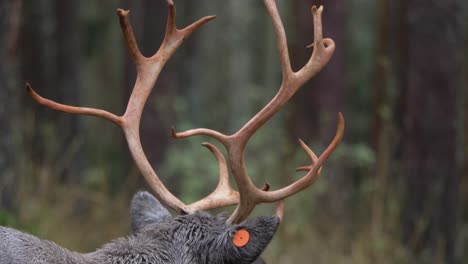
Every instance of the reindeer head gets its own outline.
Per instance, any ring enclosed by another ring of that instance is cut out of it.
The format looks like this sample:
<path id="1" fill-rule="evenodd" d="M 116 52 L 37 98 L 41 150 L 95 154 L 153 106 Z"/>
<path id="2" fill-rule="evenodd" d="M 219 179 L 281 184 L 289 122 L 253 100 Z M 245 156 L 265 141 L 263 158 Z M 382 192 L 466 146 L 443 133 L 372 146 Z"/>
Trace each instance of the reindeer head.
<path id="1" fill-rule="evenodd" d="M 146 244 L 151 247 L 151 243 L 160 251 L 165 251 L 172 260 L 168 262 L 182 263 L 186 260 L 190 260 L 190 263 L 227 263 L 246 264 L 253 263 L 263 251 L 273 237 L 280 223 L 281 211 L 274 216 L 263 216 L 249 219 L 238 224 L 230 224 L 226 222 L 228 215 L 222 214 L 214 216 L 206 212 L 200 211 L 194 213 L 172 217 L 166 209 L 150 194 L 146 192 L 140 192 L 135 194 L 131 204 L 131 225 L 136 240 L 141 240 L 141 237 L 145 237 Z"/>
<path id="2" fill-rule="evenodd" d="M 173 218 L 153 197 L 146 193 L 138 193 L 132 204 L 132 225 L 136 235 L 143 234 L 170 234 L 181 248 L 182 254 L 187 250 L 198 252 L 198 258 L 208 262 L 195 262 L 200 263 L 251 263 L 262 251 L 273 236 L 282 218 L 283 200 L 311 186 L 319 176 L 322 166 L 342 139 L 344 128 L 343 116 L 338 115 L 338 127 L 335 137 L 323 153 L 318 158 L 304 142 L 298 141 L 311 160 L 311 165 L 301 167 L 297 170 L 308 171 L 302 178 L 291 184 L 278 190 L 270 191 L 268 184 L 262 188 L 255 187 L 247 172 L 244 159 L 244 150 L 251 136 L 275 114 L 297 91 L 306 82 L 318 73 L 328 62 L 334 51 L 334 42 L 330 39 L 323 39 L 321 15 L 324 8 L 311 7 L 314 21 L 314 43 L 308 46 L 314 48 L 310 58 L 303 68 L 295 73 L 291 68 L 285 32 L 274 0 L 263 0 L 271 18 L 277 39 L 282 76 L 282 83 L 276 96 L 250 120 L 234 134 L 228 135 L 208 129 L 200 128 L 178 133 L 173 129 L 172 134 L 173 138 L 182 138 L 198 135 L 208 136 L 218 141 L 227 149 L 227 161 L 217 147 L 208 143 L 203 143 L 217 159 L 219 167 L 219 184 L 210 195 L 192 204 L 185 204 L 170 192 L 161 181 L 151 166 L 142 149 L 139 130 L 142 111 L 149 95 L 164 65 L 187 37 L 215 16 L 204 17 L 183 29 L 177 29 L 175 24 L 175 7 L 172 0 L 166 0 L 169 7 L 169 13 L 164 41 L 158 51 L 152 57 L 144 57 L 139 50 L 129 19 L 129 12 L 119 9 L 117 13 L 130 55 L 137 67 L 137 78 L 125 112 L 119 116 L 103 110 L 63 105 L 41 97 L 27 84 L 28 93 L 40 104 L 56 110 L 74 114 L 94 115 L 111 121 L 123 129 L 132 156 L 141 173 L 160 201 L 180 215 Z M 245 221 L 257 204 L 278 202 L 277 216 L 255 218 Z M 210 215 L 201 211 L 229 206 L 238 205 L 230 217 Z M 236 183 L 238 191 L 234 190 L 229 183 L 230 173 Z M 171 242 L 159 241 L 163 244 Z"/>

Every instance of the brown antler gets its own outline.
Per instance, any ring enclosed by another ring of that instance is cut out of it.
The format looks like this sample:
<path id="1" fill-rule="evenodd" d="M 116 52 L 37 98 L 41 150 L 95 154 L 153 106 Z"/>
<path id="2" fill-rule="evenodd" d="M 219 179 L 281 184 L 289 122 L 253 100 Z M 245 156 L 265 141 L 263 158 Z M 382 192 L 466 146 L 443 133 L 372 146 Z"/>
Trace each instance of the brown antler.
<path id="1" fill-rule="evenodd" d="M 227 167 L 226 162 L 218 149 L 212 145 L 205 144 L 217 158 L 220 166 L 220 175 L 219 184 L 213 193 L 200 201 L 189 206 L 185 205 L 166 188 L 152 168 L 143 151 L 140 140 L 140 122 L 143 109 L 150 93 L 163 67 L 185 38 L 207 22 L 215 18 L 214 16 L 207 16 L 180 30 L 176 28 L 175 21 L 176 10 L 172 0 L 166 0 L 169 7 L 169 12 L 166 29 L 166 35 L 160 48 L 153 56 L 148 58 L 143 56 L 140 51 L 129 20 L 129 12 L 118 8 L 117 12 L 130 56 L 136 65 L 137 71 L 137 78 L 125 112 L 121 117 L 104 110 L 71 106 L 60 104 L 42 97 L 33 90 L 30 85 L 26 84 L 27 91 L 32 98 L 40 104 L 58 111 L 74 114 L 97 116 L 111 121 L 123 129 L 130 151 L 137 166 L 147 182 L 161 201 L 179 213 L 190 213 L 197 210 L 214 208 L 237 204 L 239 200 L 239 194 L 233 190 L 229 184 Z"/>
<path id="2" fill-rule="evenodd" d="M 316 8 L 315 6 L 311 9 L 314 21 L 314 43 L 308 46 L 313 48 L 313 52 L 308 62 L 303 68 L 296 72 L 292 70 L 289 56 L 285 31 L 276 6 L 275 0 L 264 0 L 266 8 L 272 20 L 277 39 L 282 75 L 282 84 L 275 97 L 237 132 L 232 135 L 225 135 L 213 130 L 202 128 L 190 130 L 179 133 L 173 132 L 173 137 L 182 138 L 197 135 L 203 135 L 212 137 L 223 143 L 226 149 L 233 176 L 239 189 L 240 201 L 235 211 L 227 221 L 231 223 L 237 223 L 245 219 L 258 203 L 269 203 L 282 200 L 309 187 L 319 176 L 321 167 L 341 141 L 344 130 L 344 120 L 340 112 L 338 116 L 338 128 L 334 139 L 319 158 L 300 140 L 301 145 L 312 160 L 312 165 L 300 168 L 297 170 L 308 170 L 307 174 L 300 179 L 286 187 L 275 191 L 267 191 L 259 189 L 253 184 L 247 172 L 244 159 L 244 149 L 251 136 L 279 110 L 296 92 L 303 84 L 314 76 L 328 63 L 335 49 L 334 42 L 330 39 L 323 39 L 321 15 L 324 7 Z"/>
<path id="3" fill-rule="evenodd" d="M 300 140 L 300 144 L 312 160 L 312 165 L 298 168 L 298 170 L 307 170 L 308 172 L 304 177 L 288 186 L 279 190 L 268 192 L 269 184 L 261 189 L 256 188 L 251 181 L 246 171 L 244 159 L 244 149 L 250 137 L 286 103 L 302 85 L 320 71 L 328 62 L 334 50 L 334 44 L 332 39 L 322 39 L 321 14 L 323 8 L 312 8 L 315 39 L 313 44 L 314 50 L 308 63 L 299 72 L 293 72 L 290 63 L 285 32 L 274 0 L 263 0 L 273 21 L 278 43 L 282 73 L 282 84 L 276 96 L 258 113 L 237 132 L 228 136 L 212 130 L 201 128 L 178 133 L 173 130 L 173 137 L 180 138 L 195 135 L 205 135 L 213 137 L 223 143 L 227 150 L 229 161 L 234 178 L 240 192 L 235 192 L 229 184 L 229 176 L 226 161 L 220 151 L 214 145 L 203 143 L 217 158 L 219 166 L 219 184 L 211 194 L 197 202 L 187 206 L 166 189 L 150 165 L 143 151 L 140 140 L 139 129 L 142 111 L 150 92 L 154 85 L 158 76 L 165 64 L 175 51 L 190 34 L 208 21 L 212 20 L 214 16 L 205 17 L 181 30 L 177 29 L 175 25 L 175 7 L 172 0 L 166 0 L 169 6 L 169 13 L 165 37 L 159 50 L 153 56 L 148 58 L 143 56 L 140 51 L 128 18 L 129 11 L 119 9 L 117 12 L 131 58 L 135 62 L 137 69 L 137 79 L 124 115 L 118 116 L 104 110 L 63 105 L 39 96 L 27 83 L 28 94 L 40 104 L 56 110 L 74 114 L 93 115 L 112 121 L 123 129 L 131 152 L 138 168 L 159 199 L 171 208 L 180 213 L 185 213 L 239 204 L 228 222 L 239 222 L 247 217 L 257 203 L 268 203 L 282 200 L 306 188 L 312 184 L 320 173 L 321 167 L 339 143 L 343 135 L 344 121 L 340 113 L 337 133 L 334 139 L 319 158 Z M 281 216 L 284 210 L 283 203 L 279 203 L 277 213 Z"/>

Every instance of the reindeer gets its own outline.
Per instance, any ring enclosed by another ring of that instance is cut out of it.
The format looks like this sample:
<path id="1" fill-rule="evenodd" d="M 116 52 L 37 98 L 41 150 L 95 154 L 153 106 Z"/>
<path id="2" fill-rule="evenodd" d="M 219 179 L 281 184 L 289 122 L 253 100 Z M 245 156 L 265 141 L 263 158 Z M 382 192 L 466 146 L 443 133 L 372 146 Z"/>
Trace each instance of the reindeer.
<path id="1" fill-rule="evenodd" d="M 110 121 L 122 128 L 130 151 L 136 165 L 157 198 L 146 192 L 138 192 L 132 200 L 130 208 L 132 232 L 130 236 L 112 241 L 94 252 L 85 254 L 70 251 L 48 241 L 5 227 L 0 227 L 0 264 L 36 264 L 40 263 L 59 264 L 161 264 L 165 263 L 178 264 L 240 264 L 263 263 L 259 256 L 271 240 L 283 218 L 284 210 L 283 200 L 311 186 L 319 177 L 322 166 L 342 139 L 344 131 L 344 119 L 339 112 L 337 133 L 331 143 L 319 157 L 300 139 L 300 144 L 311 160 L 311 164 L 296 169 L 307 172 L 303 177 L 289 185 L 278 190 L 270 191 L 268 183 L 262 188 L 257 188 L 252 182 L 247 172 L 244 159 L 244 149 L 251 136 L 276 113 L 295 93 L 302 85 L 318 73 L 329 61 L 335 49 L 333 40 L 322 38 L 322 27 L 321 16 L 323 7 L 311 9 L 314 22 L 314 38 L 312 55 L 304 67 L 295 73 L 291 68 L 285 31 L 274 0 L 263 0 L 272 21 L 277 38 L 282 77 L 282 83 L 276 96 L 241 128 L 236 133 L 229 135 L 205 128 L 194 129 L 183 132 L 172 131 L 172 136 L 177 139 L 200 135 L 211 137 L 224 145 L 227 153 L 227 161 L 218 148 L 208 143 L 203 143 L 217 159 L 219 170 L 219 182 L 214 191 L 206 197 L 189 205 L 182 202 L 165 187 L 151 166 L 142 148 L 139 129 L 142 112 L 148 97 L 163 67 L 186 37 L 215 17 L 207 16 L 182 29 L 177 29 L 175 21 L 176 9 L 172 0 L 166 0 L 169 9 L 165 37 L 158 51 L 152 57 L 144 57 L 139 50 L 129 19 L 129 12 L 118 8 L 117 13 L 130 56 L 136 65 L 137 78 L 125 112 L 121 117 L 105 110 L 64 105 L 44 98 L 34 91 L 30 84 L 26 84 L 27 93 L 38 103 L 52 109 L 72 114 L 96 116 Z M 258 203 L 277 203 L 276 215 L 246 219 Z M 238 206 L 230 216 L 208 214 L 207 210 L 233 205 Z M 235 181 L 238 191 L 234 190 L 229 182 L 228 163 L 231 168 L 231 174 Z M 177 216 L 173 217 L 159 201 L 176 212 Z"/>

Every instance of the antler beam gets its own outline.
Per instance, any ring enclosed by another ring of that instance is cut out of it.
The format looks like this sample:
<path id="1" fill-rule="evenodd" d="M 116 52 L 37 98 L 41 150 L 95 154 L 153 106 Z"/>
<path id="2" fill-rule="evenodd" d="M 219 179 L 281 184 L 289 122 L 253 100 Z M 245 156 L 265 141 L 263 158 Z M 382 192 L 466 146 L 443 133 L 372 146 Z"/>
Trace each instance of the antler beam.
<path id="1" fill-rule="evenodd" d="M 44 98 L 35 92 L 27 82 L 26 86 L 28 94 L 40 104 L 55 110 L 73 114 L 97 116 L 113 122 L 123 129 L 131 154 L 137 166 L 147 182 L 161 201 L 179 213 L 191 213 L 197 210 L 220 207 L 237 204 L 239 200 L 239 194 L 232 189 L 227 180 L 228 175 L 226 164 L 219 151 L 212 145 L 206 145 L 212 152 L 218 160 L 220 165 L 220 182 L 218 188 L 210 195 L 206 199 L 192 205 L 188 206 L 181 201 L 168 190 L 161 181 L 151 166 L 143 150 L 140 139 L 140 122 L 143 109 L 150 93 L 161 71 L 166 63 L 185 39 L 204 24 L 214 19 L 215 15 L 202 18 L 183 29 L 177 29 L 175 20 L 176 12 L 175 6 L 172 0 L 166 0 L 169 10 L 165 37 L 159 50 L 152 57 L 146 57 L 141 54 L 129 18 L 129 12 L 118 8 L 117 13 L 130 56 L 137 68 L 137 78 L 125 112 L 121 117 L 109 112 L 99 109 L 70 106 L 58 103 Z"/>
<path id="2" fill-rule="evenodd" d="M 338 116 L 338 128 L 335 137 L 331 143 L 319 158 L 301 141 L 301 145 L 311 158 L 313 165 L 299 168 L 299 170 L 308 170 L 307 174 L 297 181 L 288 186 L 278 190 L 269 192 L 259 189 L 253 184 L 247 172 L 244 159 L 245 146 L 253 134 L 275 114 L 279 111 L 284 104 L 293 96 L 302 85 L 313 77 L 328 63 L 335 49 L 335 45 L 332 39 L 322 39 L 322 22 L 321 18 L 323 7 L 318 8 L 314 6 L 311 10 L 314 22 L 314 43 L 312 44 L 313 50 L 311 57 L 304 67 L 295 73 L 291 67 L 286 35 L 276 4 L 275 0 L 264 0 L 265 6 L 272 20 L 277 39 L 282 76 L 282 82 L 278 92 L 274 98 L 237 132 L 231 135 L 225 135 L 215 131 L 203 128 L 190 130 L 179 133 L 173 132 L 173 136 L 177 138 L 183 138 L 196 135 L 202 135 L 209 136 L 218 140 L 226 147 L 227 153 L 233 176 L 239 189 L 240 201 L 235 211 L 227 221 L 231 223 L 239 223 L 248 216 L 258 203 L 269 203 L 282 200 L 310 186 L 319 176 L 321 167 L 342 139 L 344 130 L 344 120 L 340 112 Z"/>

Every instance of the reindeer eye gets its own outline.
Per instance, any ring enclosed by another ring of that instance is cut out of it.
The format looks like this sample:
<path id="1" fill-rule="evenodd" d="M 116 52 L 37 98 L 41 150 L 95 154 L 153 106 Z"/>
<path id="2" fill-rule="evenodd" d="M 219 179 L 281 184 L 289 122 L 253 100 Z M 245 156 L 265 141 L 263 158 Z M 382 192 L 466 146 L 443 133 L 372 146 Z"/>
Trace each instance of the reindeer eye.
<path id="1" fill-rule="evenodd" d="M 249 232 L 248 231 L 244 229 L 239 229 L 235 234 L 233 238 L 233 242 L 236 247 L 243 247 L 249 242 L 250 236 Z"/>

